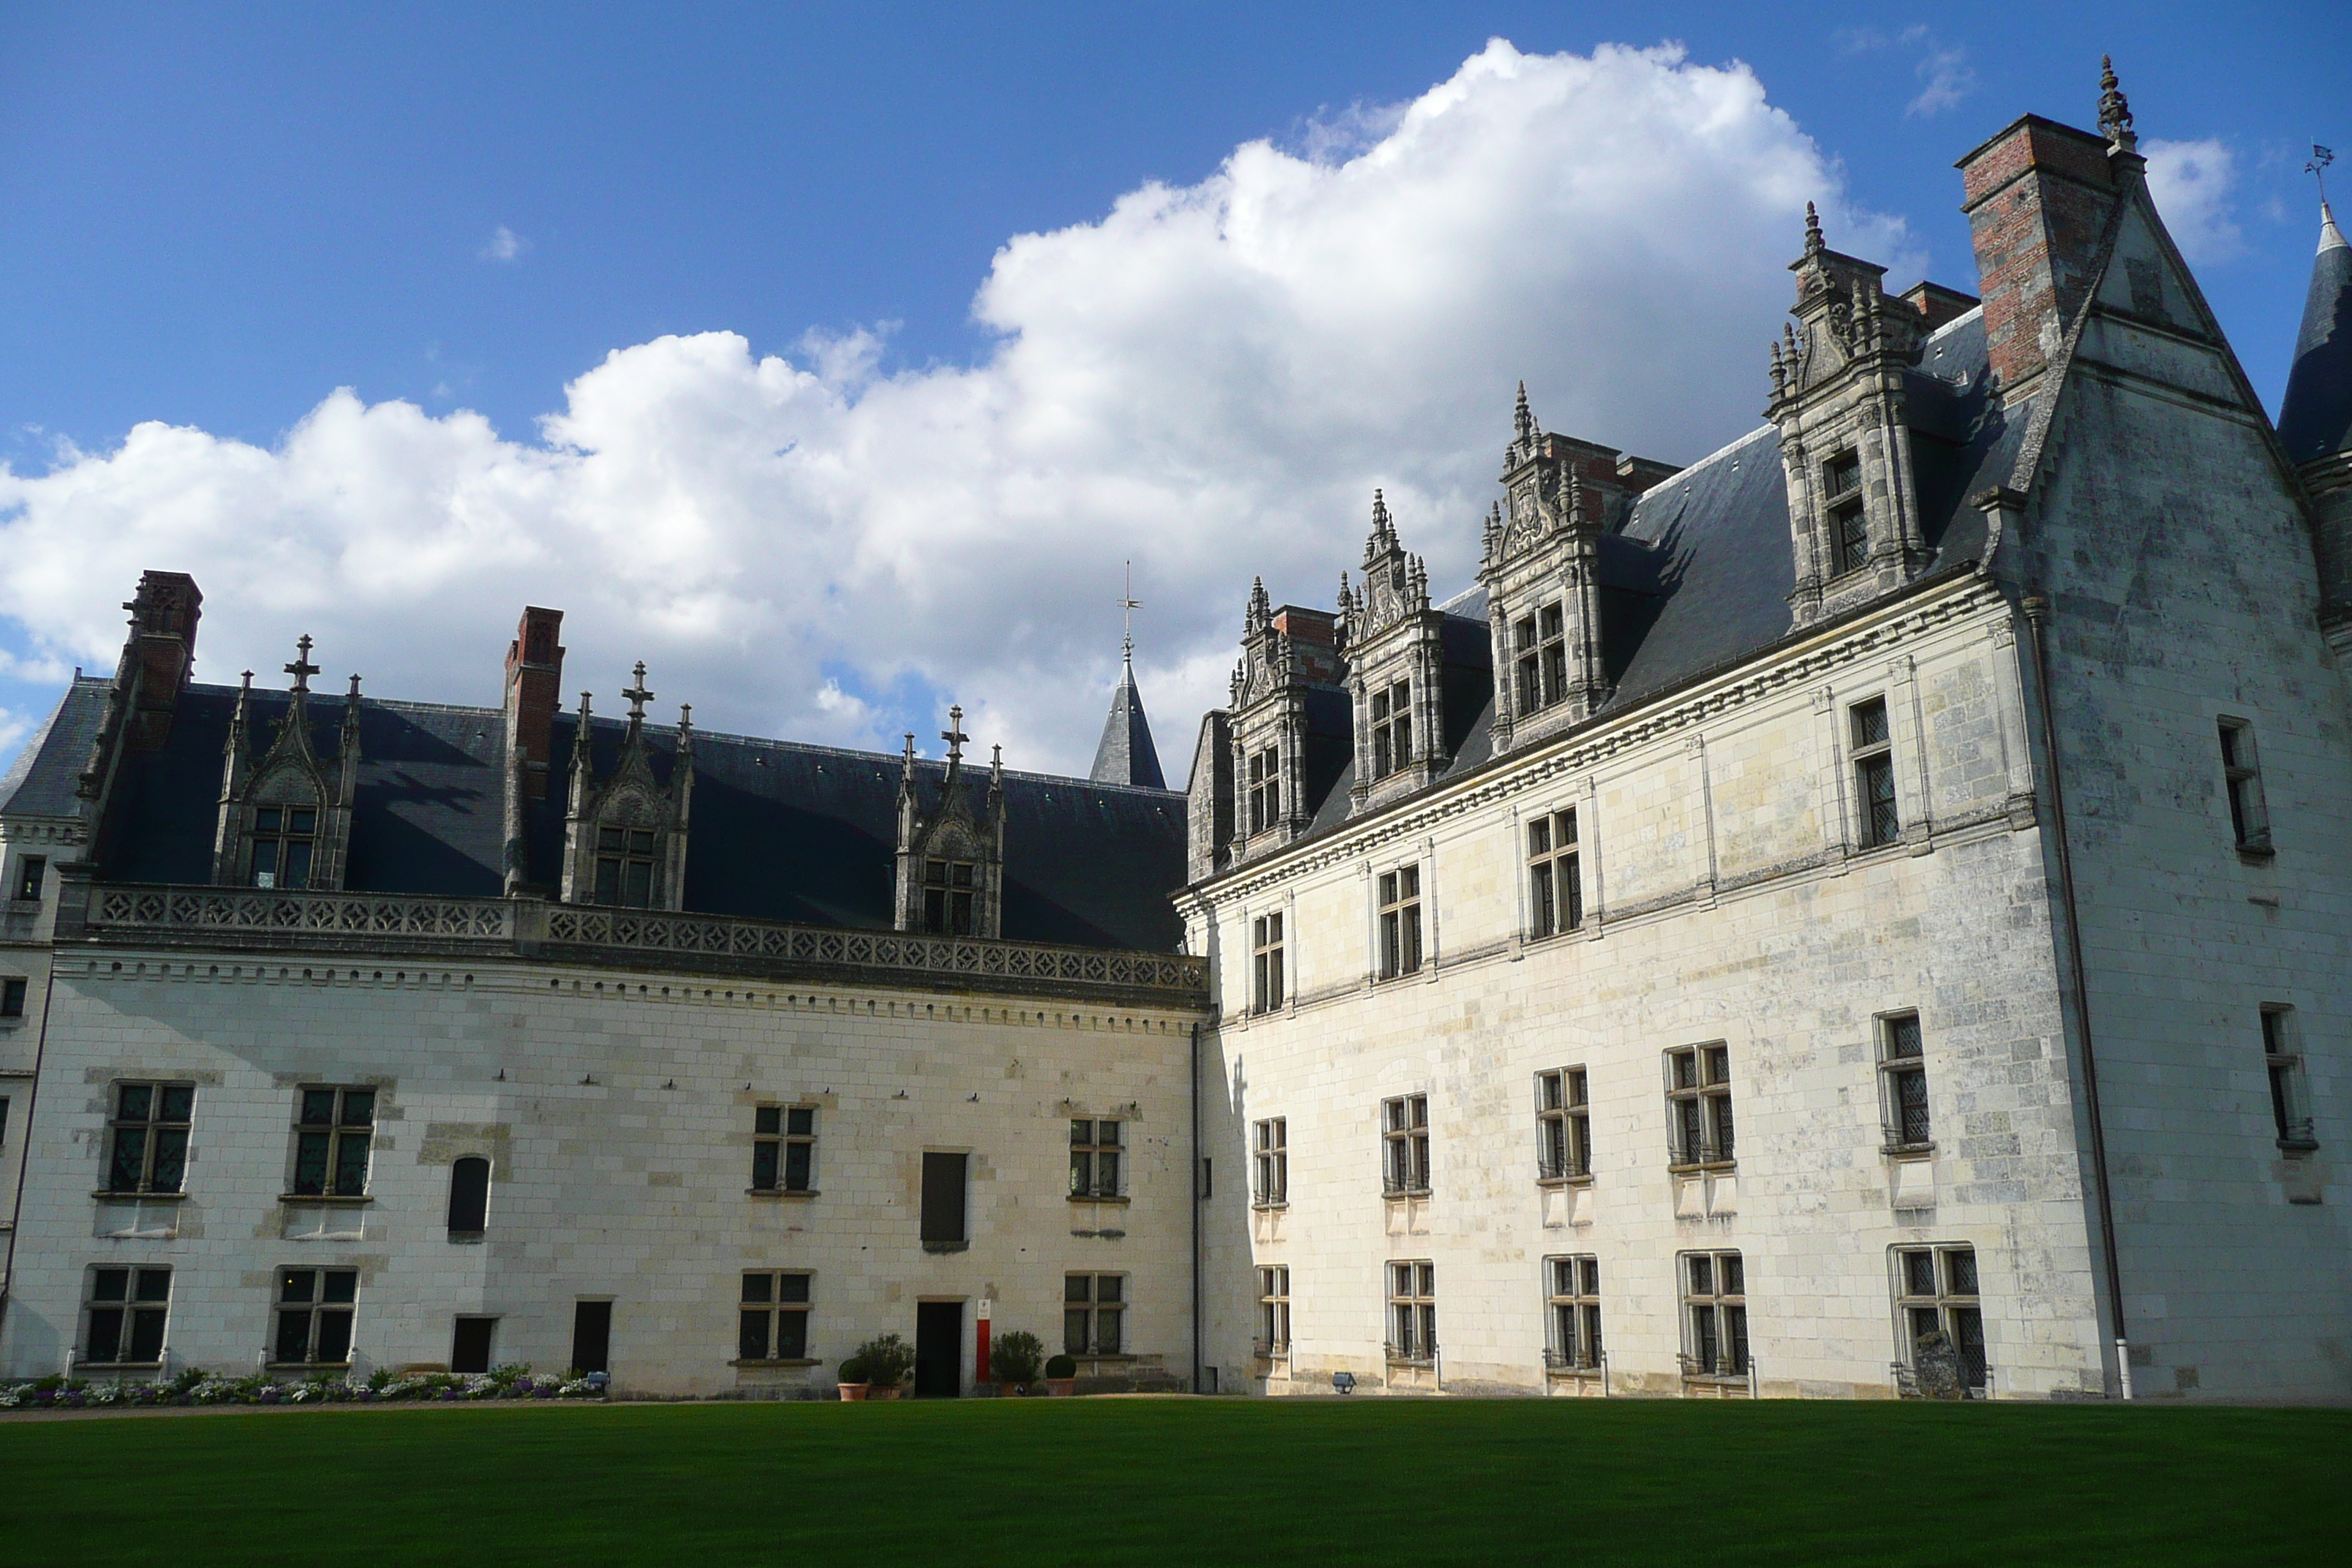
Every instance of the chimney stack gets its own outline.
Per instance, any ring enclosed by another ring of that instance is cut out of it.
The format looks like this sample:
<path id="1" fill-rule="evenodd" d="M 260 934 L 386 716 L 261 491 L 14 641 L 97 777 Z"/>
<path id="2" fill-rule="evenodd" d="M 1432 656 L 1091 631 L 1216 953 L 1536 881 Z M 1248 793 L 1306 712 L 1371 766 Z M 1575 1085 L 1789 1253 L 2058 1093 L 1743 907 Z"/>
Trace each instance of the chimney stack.
<path id="1" fill-rule="evenodd" d="M 521 760 L 525 798 L 544 798 L 549 787 L 552 722 L 559 707 L 564 649 L 558 643 L 563 611 L 532 606 L 526 608 L 507 655 L 504 707 L 509 757 Z"/>
<path id="2" fill-rule="evenodd" d="M 203 597 L 192 576 L 179 572 L 144 571 L 132 601 L 123 606 L 131 612 L 131 632 L 125 652 L 125 678 L 135 674 L 136 697 L 130 725 L 130 749 L 140 752 L 157 752 L 165 743 L 180 696 L 192 679 L 194 651 Z"/>
<path id="3" fill-rule="evenodd" d="M 1958 161 L 1980 282 L 1990 366 L 2004 391 L 2013 391 L 2044 369 L 2085 297 L 2099 241 L 2118 195 L 2110 174 L 2109 139 L 2027 114 Z"/>

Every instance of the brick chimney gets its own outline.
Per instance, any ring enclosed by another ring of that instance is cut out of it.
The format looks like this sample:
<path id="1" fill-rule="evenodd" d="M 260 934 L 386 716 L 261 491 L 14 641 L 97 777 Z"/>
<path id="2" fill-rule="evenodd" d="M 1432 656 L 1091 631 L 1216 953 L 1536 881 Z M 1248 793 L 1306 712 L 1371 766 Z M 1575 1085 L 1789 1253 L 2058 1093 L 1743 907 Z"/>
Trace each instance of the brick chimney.
<path id="1" fill-rule="evenodd" d="M 524 793 L 528 798 L 544 798 L 549 789 L 552 721 L 560 705 L 562 668 L 565 650 L 558 642 L 563 611 L 533 606 L 526 607 L 507 656 L 504 702 L 507 741 L 510 756 L 520 752 L 524 764 Z"/>
<path id="2" fill-rule="evenodd" d="M 2027 114 L 1958 162 L 1979 269 L 1990 368 L 2004 388 L 2013 389 L 2044 368 L 2086 293 L 2100 237 L 2116 201 L 2106 138 Z"/>
<path id="3" fill-rule="evenodd" d="M 187 574 L 150 570 L 143 572 L 133 600 L 123 606 L 131 612 L 131 626 L 124 664 L 134 667 L 136 698 L 130 721 L 130 746 L 136 752 L 154 752 L 165 744 L 179 697 L 190 681 L 203 595 Z"/>

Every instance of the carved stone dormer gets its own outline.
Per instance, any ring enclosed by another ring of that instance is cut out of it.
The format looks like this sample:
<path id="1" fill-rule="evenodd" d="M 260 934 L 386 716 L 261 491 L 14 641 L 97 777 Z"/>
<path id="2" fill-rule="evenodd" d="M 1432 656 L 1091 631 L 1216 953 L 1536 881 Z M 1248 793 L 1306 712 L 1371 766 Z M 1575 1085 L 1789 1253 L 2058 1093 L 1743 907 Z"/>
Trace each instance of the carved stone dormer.
<path id="1" fill-rule="evenodd" d="M 309 680 L 320 668 L 309 660 L 313 641 L 307 634 L 298 640 L 298 659 L 285 667 L 294 682 L 268 752 L 252 761 L 252 671 L 244 672 L 226 744 L 213 866 L 214 883 L 281 889 L 340 889 L 343 886 L 361 752 L 361 679 L 353 674 L 344 703 L 333 768 L 319 756 L 312 732 Z"/>
<path id="2" fill-rule="evenodd" d="M 1805 252 L 1790 268 L 1797 275 L 1796 322 L 1771 349 L 1772 397 L 1765 414 L 1780 427 L 1797 584 L 1790 597 L 1796 626 L 1804 626 L 1859 606 L 1911 581 L 1930 560 L 1921 530 L 1906 415 L 1906 371 L 1919 359 L 1927 320 L 1916 307 L 1882 291 L 1883 268 L 1826 248 L 1813 205 L 1808 203 Z"/>
<path id="3" fill-rule="evenodd" d="M 1486 522 L 1479 581 L 1486 590 L 1496 687 L 1493 737 L 1497 752 L 1533 742 L 1588 718 L 1607 700 L 1612 689 L 1603 656 L 1599 542 L 1604 533 L 1622 526 L 1634 494 L 1673 469 L 1642 459 L 1622 458 L 1616 449 L 1539 429 L 1520 384 L 1502 479 L 1507 500 Z"/>
<path id="4" fill-rule="evenodd" d="M 1366 545 L 1361 595 L 1352 592 L 1343 573 L 1339 594 L 1339 643 L 1347 651 L 1347 685 L 1351 703 L 1355 775 L 1350 793 L 1351 811 L 1366 810 L 1433 783 L 1444 765 L 1443 613 L 1432 607 L 1423 563 L 1402 548 L 1381 491 L 1375 489 L 1370 535 Z"/>
<path id="5" fill-rule="evenodd" d="M 899 790 L 896 870 L 895 926 L 899 931 L 993 938 L 1001 935 L 1005 810 L 1001 747 L 994 748 L 983 792 L 962 764 L 961 747 L 970 738 L 961 731 L 962 708 L 950 708 L 950 727 L 940 734 L 949 746 L 946 770 L 936 795 L 928 800 L 911 732 L 907 735 Z"/>
<path id="6" fill-rule="evenodd" d="M 1291 605 L 1274 607 L 1261 580 L 1254 583 L 1242 641 L 1243 654 L 1232 679 L 1230 726 L 1235 804 L 1232 857 L 1236 862 L 1291 842 L 1308 831 L 1317 805 L 1346 764 L 1349 749 L 1349 699 L 1343 684 L 1347 649 L 1339 618 L 1330 613 Z"/>
<path id="7" fill-rule="evenodd" d="M 655 694 L 645 686 L 646 666 L 636 663 L 633 686 L 620 693 L 630 704 L 629 717 L 613 773 L 600 784 L 595 777 L 590 693 L 583 692 L 573 742 L 561 896 L 564 901 L 673 910 L 682 909 L 693 777 L 693 738 L 689 706 L 681 705 L 677 742 L 667 784 L 659 778 L 645 726 L 644 706 Z"/>

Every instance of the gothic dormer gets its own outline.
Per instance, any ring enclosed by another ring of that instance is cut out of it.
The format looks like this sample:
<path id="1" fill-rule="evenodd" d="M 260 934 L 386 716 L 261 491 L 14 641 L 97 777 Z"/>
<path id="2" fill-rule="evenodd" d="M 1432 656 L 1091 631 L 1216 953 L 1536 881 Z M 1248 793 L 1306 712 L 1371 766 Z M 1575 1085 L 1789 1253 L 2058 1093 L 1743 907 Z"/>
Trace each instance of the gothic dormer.
<path id="1" fill-rule="evenodd" d="M 1507 500 L 1486 521 L 1479 581 L 1486 589 L 1496 689 L 1493 732 L 1496 752 L 1528 744 L 1592 715 L 1612 691 L 1602 651 L 1599 540 L 1622 522 L 1634 493 L 1666 468 L 1637 459 L 1622 459 L 1615 449 L 1540 430 L 1520 385 L 1502 476 Z"/>
<path id="2" fill-rule="evenodd" d="M 1918 360 L 1926 320 L 1916 307 L 1883 293 L 1883 268 L 1826 248 L 1813 205 L 1808 203 L 1805 252 L 1791 267 L 1798 283 L 1794 317 L 1771 352 L 1772 399 L 1765 413 L 1780 427 L 1797 582 L 1790 600 L 1800 627 L 1842 613 L 1901 586 L 1917 574 L 1930 559 L 1922 536 L 1906 416 L 1906 370 Z"/>
<path id="3" fill-rule="evenodd" d="M 1360 812 L 1433 783 L 1444 766 L 1443 613 L 1432 607 L 1423 563 L 1402 549 L 1381 491 L 1375 489 L 1370 534 L 1363 556 L 1361 594 L 1351 591 L 1343 574 L 1340 588 L 1339 643 L 1347 652 L 1346 682 L 1351 703 L 1354 769 L 1350 809 Z"/>
<path id="4" fill-rule="evenodd" d="M 613 773 L 600 783 L 595 776 L 590 694 L 583 691 L 573 742 L 561 897 L 566 901 L 668 910 L 682 910 L 693 773 L 693 740 L 689 706 L 681 706 L 677 743 L 667 784 L 658 777 L 645 727 L 645 705 L 655 694 L 645 686 L 646 666 L 638 662 L 633 686 L 621 693 L 631 708 Z"/>
<path id="5" fill-rule="evenodd" d="M 900 931 L 992 938 L 1001 935 L 1005 808 L 1001 749 L 995 747 L 984 786 L 963 768 L 961 748 L 970 738 L 961 731 L 962 708 L 950 708 L 950 728 L 940 735 L 949 746 L 945 773 L 935 796 L 928 797 L 910 733 L 907 734 L 899 790 L 896 871 L 895 925 Z"/>
<path id="6" fill-rule="evenodd" d="M 1276 610 L 1260 580 L 1255 583 L 1245 616 L 1242 656 L 1231 682 L 1231 731 L 1235 795 L 1233 847 L 1236 861 L 1289 843 L 1307 831 L 1318 805 L 1345 766 L 1349 753 L 1349 700 L 1343 684 L 1346 647 L 1336 615 L 1286 605 Z"/>
<path id="7" fill-rule="evenodd" d="M 268 752 L 252 761 L 252 671 L 244 672 L 225 749 L 223 781 L 216 823 L 213 882 L 286 889 L 340 889 L 342 886 L 360 754 L 360 678 L 353 674 L 344 705 L 332 769 L 319 755 L 312 734 L 309 679 L 320 670 L 308 658 L 314 643 L 307 634 L 298 640 L 298 659 L 284 668 L 294 680 Z"/>

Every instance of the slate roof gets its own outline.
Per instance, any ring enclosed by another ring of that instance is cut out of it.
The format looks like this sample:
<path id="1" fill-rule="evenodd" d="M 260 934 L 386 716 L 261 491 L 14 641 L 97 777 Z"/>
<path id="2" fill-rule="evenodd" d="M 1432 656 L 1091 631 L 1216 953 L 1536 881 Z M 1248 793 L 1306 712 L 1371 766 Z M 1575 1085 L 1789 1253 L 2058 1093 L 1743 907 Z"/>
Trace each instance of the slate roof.
<path id="1" fill-rule="evenodd" d="M 899 758 L 698 731 L 684 905 L 690 911 L 883 930 L 891 928 Z M 1002 928 L 1007 939 L 1143 951 L 1175 951 L 1181 929 L 1168 895 L 1183 882 L 1184 797 L 1170 792 L 1010 772 L 1005 774 L 1007 867 Z M 345 884 L 352 891 L 495 897 L 502 893 L 501 715 L 499 710 L 366 700 L 361 707 L 361 762 Z M 208 882 L 224 751 L 236 689 L 195 684 L 183 694 L 164 748 L 124 757 L 100 873 L 110 881 Z M 107 681 L 77 680 L 0 789 L 0 812 L 66 815 L 104 705 Z M 567 713 L 554 721 L 551 798 L 531 805 L 527 835 L 534 880 L 557 881 L 564 791 L 579 721 Z M 310 706 L 315 750 L 332 767 L 345 699 L 313 695 Z M 287 706 L 286 692 L 255 690 L 250 734 L 257 751 L 265 748 Z M 598 718 L 591 729 L 598 777 L 609 777 L 625 723 Z M 675 757 L 675 729 L 647 726 L 657 774 L 667 777 Z M 945 764 L 920 762 L 926 789 L 936 794 Z"/>
<path id="2" fill-rule="evenodd" d="M 1089 775 L 1094 782 L 1136 785 L 1154 789 L 1165 789 L 1165 780 L 1130 663 L 1124 663 L 1120 682 L 1115 691 Z"/>
<path id="3" fill-rule="evenodd" d="M 2324 204 L 2322 231 L 2289 378 L 2278 422 L 2278 434 L 2290 461 L 2299 465 L 2323 456 L 2352 450 L 2352 249 Z"/>

